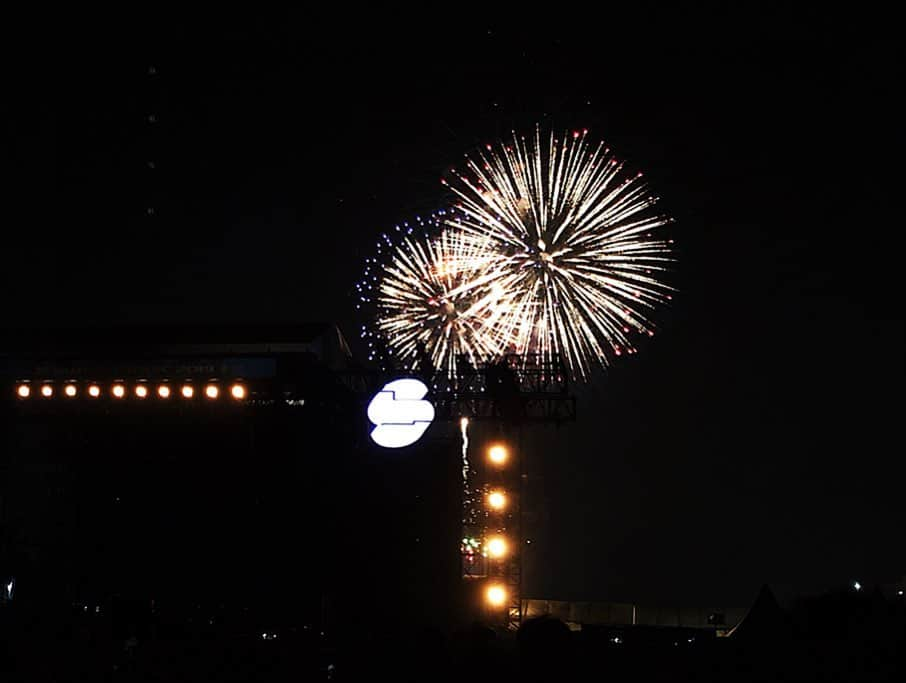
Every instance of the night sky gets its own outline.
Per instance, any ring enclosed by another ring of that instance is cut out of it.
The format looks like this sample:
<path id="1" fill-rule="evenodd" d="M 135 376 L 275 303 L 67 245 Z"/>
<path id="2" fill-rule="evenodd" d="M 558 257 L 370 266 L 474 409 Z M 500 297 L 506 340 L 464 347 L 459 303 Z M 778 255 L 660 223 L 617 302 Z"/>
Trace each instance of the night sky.
<path id="1" fill-rule="evenodd" d="M 442 205 L 441 174 L 475 146 L 539 124 L 561 130 L 585 127 L 646 175 L 676 224 L 672 229 L 679 250 L 673 306 L 662 314 L 657 336 L 578 393 L 579 421 L 544 435 L 545 459 L 539 473 L 547 513 L 532 550 L 533 579 L 539 597 L 631 601 L 647 604 L 747 604 L 765 581 L 785 596 L 851 581 L 893 581 L 906 574 L 901 433 L 903 360 L 900 247 L 904 60 L 902 41 L 884 29 L 883 17 L 776 12 L 568 13 L 499 19 L 476 8 L 447 7 L 448 16 L 360 14 L 350 5 L 336 16 L 204 17 L 60 17 L 49 24 L 32 17 L 4 26 L 3 95 L 0 99 L 5 327 L 138 323 L 336 321 L 354 343 L 359 325 L 351 292 L 380 231 Z"/>

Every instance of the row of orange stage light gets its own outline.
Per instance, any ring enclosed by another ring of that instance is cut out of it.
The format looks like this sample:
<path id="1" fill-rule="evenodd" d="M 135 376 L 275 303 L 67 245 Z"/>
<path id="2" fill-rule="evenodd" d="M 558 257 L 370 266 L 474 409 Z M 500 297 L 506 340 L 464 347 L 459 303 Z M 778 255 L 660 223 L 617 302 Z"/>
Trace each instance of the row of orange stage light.
<path id="1" fill-rule="evenodd" d="M 73 399 L 83 394 L 92 399 L 98 399 L 105 395 L 120 400 L 132 396 L 138 399 L 146 399 L 154 393 L 159 399 L 168 399 L 177 394 L 184 399 L 192 399 L 197 395 L 196 385 L 190 383 L 172 384 L 168 382 L 162 382 L 151 385 L 147 382 L 138 382 L 130 386 L 123 382 L 115 382 L 107 386 L 93 382 L 85 384 L 74 382 L 64 382 L 60 391 L 65 398 Z M 52 399 L 57 393 L 57 388 L 53 382 L 45 382 L 33 384 L 29 382 L 19 382 L 16 387 L 15 394 L 21 401 L 35 396 L 46 399 Z M 198 388 L 205 399 L 216 400 L 221 397 L 222 389 L 219 383 L 209 382 Z M 240 401 L 247 397 L 247 388 L 243 383 L 235 382 L 228 387 L 228 396 L 235 400 Z"/>

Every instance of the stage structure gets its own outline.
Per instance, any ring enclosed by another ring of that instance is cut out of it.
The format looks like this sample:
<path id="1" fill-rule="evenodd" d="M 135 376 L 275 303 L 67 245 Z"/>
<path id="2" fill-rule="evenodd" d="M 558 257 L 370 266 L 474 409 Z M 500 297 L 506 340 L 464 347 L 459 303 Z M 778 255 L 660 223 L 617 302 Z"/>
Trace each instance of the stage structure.
<path id="1" fill-rule="evenodd" d="M 460 542 L 461 576 L 470 589 L 469 594 L 478 599 L 483 617 L 510 630 L 518 629 L 523 617 L 522 584 L 523 571 L 525 484 L 528 476 L 523 432 L 527 426 L 535 424 L 561 424 L 575 419 L 576 403 L 570 392 L 568 374 L 558 358 L 536 354 L 510 354 L 471 365 L 463 359 L 458 365 L 456 376 L 451 378 L 440 372 L 415 373 L 431 390 L 429 397 L 434 407 L 434 420 L 456 424 L 460 434 L 459 448 L 462 462 L 462 536 Z M 366 396 L 370 387 L 380 386 L 387 376 L 368 377 L 358 373 L 346 375 L 347 384 Z M 398 372 L 389 376 L 404 376 Z"/>
<path id="2" fill-rule="evenodd" d="M 478 583 L 486 617 L 510 630 L 517 630 L 523 618 L 522 582 L 525 543 L 523 514 L 527 505 L 525 485 L 529 476 L 524 431 L 528 425 L 541 423 L 558 424 L 575 419 L 575 399 L 569 392 L 568 374 L 557 357 L 545 357 L 539 354 L 512 354 L 474 368 L 466 368 L 452 383 L 450 400 L 442 403 L 453 417 L 458 416 L 461 436 L 463 491 L 461 555 L 463 581 Z"/>
<path id="3" fill-rule="evenodd" d="M 270 414 L 317 409 L 318 413 L 342 425 L 355 441 L 367 426 L 366 412 L 376 393 L 405 377 L 416 377 L 427 387 L 435 421 L 454 426 L 459 435 L 457 449 L 462 460 L 461 578 L 479 593 L 485 618 L 508 628 L 517 629 L 523 616 L 522 585 L 524 486 L 527 465 L 522 434 L 529 424 L 561 424 L 575 419 L 575 398 L 570 394 L 568 374 L 555 356 L 511 355 L 470 364 L 462 360 L 453 379 L 441 373 L 383 372 L 356 364 L 339 330 L 331 325 L 237 327 L 172 327 L 46 331 L 6 337 L 0 353 L 0 373 L 6 385 L 4 414 L 24 430 L 51 417 L 63 432 L 89 419 L 104 422 L 170 415 L 198 425 L 215 416 L 233 413 L 239 421 L 261 409 Z M 11 550 L 10 539 L 2 538 L 0 544 Z"/>

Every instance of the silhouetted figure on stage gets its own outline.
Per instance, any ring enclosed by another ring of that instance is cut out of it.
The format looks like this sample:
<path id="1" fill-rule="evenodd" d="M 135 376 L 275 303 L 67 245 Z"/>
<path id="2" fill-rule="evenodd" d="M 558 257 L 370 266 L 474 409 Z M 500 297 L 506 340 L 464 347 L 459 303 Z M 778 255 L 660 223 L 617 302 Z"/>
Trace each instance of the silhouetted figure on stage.
<path id="1" fill-rule="evenodd" d="M 507 356 L 492 364 L 489 364 L 485 370 L 486 391 L 490 398 L 495 400 L 500 416 L 506 420 L 519 420 L 523 415 L 522 404 L 517 374 L 510 364 Z"/>
<path id="2" fill-rule="evenodd" d="M 435 373 L 433 362 L 429 353 L 423 342 L 419 342 L 416 346 L 416 374 L 430 387 L 432 386 Z"/>

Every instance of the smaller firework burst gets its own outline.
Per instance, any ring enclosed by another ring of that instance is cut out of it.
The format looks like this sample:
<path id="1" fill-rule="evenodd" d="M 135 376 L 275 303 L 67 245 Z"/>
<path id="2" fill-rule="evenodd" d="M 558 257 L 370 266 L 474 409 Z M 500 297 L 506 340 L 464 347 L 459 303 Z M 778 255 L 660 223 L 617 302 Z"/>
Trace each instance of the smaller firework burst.
<path id="1" fill-rule="evenodd" d="M 362 328 L 374 358 L 379 354 L 385 363 L 422 372 L 438 371 L 449 376 L 455 376 L 458 364 L 464 360 L 473 365 L 482 359 L 499 357 L 511 340 L 505 322 L 511 308 L 506 291 L 501 284 L 492 282 L 496 274 L 482 243 L 441 225 L 449 212 L 440 212 L 424 220 L 418 219 L 414 226 L 404 225 L 396 231 L 396 240 L 386 233 L 378 245 L 378 258 L 367 261 L 365 277 L 358 287 L 362 304 L 372 304 L 376 310 L 374 329 Z"/>

